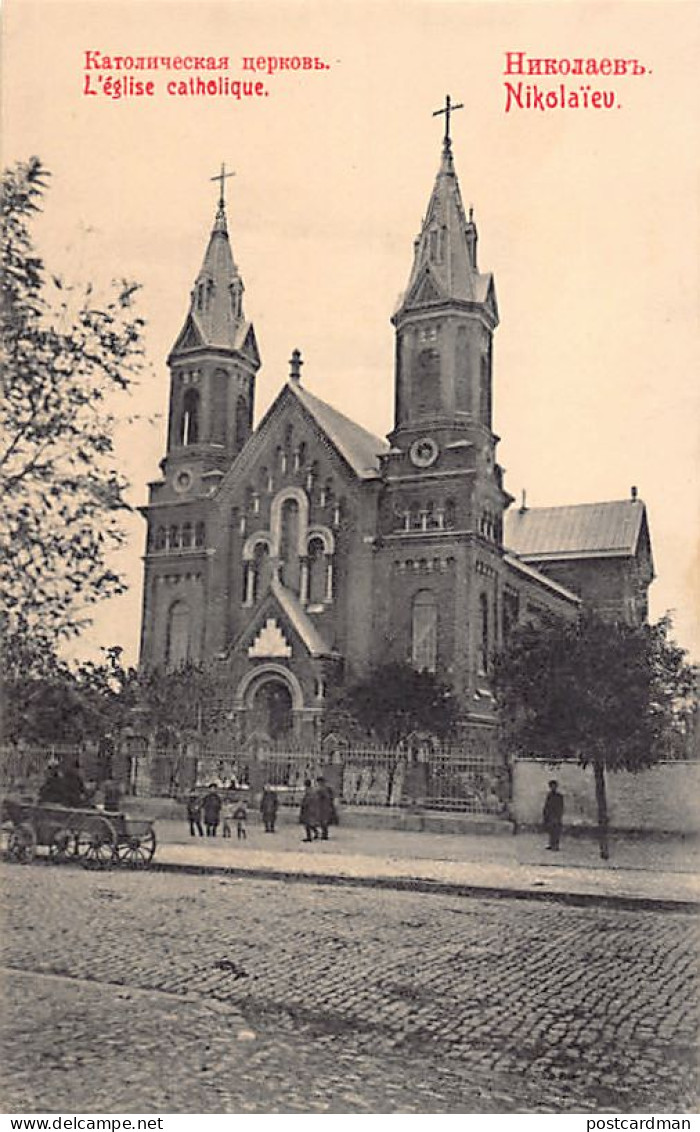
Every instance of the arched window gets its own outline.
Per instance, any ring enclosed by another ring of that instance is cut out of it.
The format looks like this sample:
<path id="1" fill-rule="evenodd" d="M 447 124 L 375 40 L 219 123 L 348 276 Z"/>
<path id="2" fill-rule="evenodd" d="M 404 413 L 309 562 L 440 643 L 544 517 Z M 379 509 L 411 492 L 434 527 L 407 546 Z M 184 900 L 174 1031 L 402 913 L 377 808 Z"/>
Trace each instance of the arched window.
<path id="1" fill-rule="evenodd" d="M 166 548 L 167 538 L 165 527 L 161 526 L 157 530 L 155 545 L 156 550 L 162 551 Z"/>
<path id="2" fill-rule="evenodd" d="M 216 369 L 212 376 L 212 414 L 211 441 L 222 445 L 226 444 L 227 430 L 229 377 L 226 371 L 222 369 Z"/>
<path id="3" fill-rule="evenodd" d="M 414 403 L 417 414 L 426 415 L 436 411 L 440 404 L 440 352 L 435 346 L 420 350 L 414 374 Z"/>
<path id="4" fill-rule="evenodd" d="M 195 547 L 203 547 L 205 543 L 206 531 L 204 522 L 197 522 L 195 529 Z"/>
<path id="5" fill-rule="evenodd" d="M 179 529 L 176 525 L 170 526 L 169 543 L 170 549 L 175 549 L 179 547 L 180 543 L 180 534 Z"/>
<path id="6" fill-rule="evenodd" d="M 309 604 L 314 605 L 323 603 L 327 595 L 327 576 L 325 550 L 323 542 L 320 538 L 311 538 L 308 547 L 309 591 Z"/>
<path id="7" fill-rule="evenodd" d="M 189 548 L 192 544 L 192 524 L 189 522 L 184 522 L 182 529 L 182 537 L 181 544 L 183 548 Z"/>
<path id="8" fill-rule="evenodd" d="M 259 542 L 255 548 L 253 559 L 247 569 L 252 570 L 251 601 L 258 601 L 264 594 L 269 586 L 271 578 L 271 567 L 269 553 L 269 548 L 266 542 Z"/>
<path id="9" fill-rule="evenodd" d="M 483 675 L 487 674 L 489 662 L 489 606 L 487 594 L 483 593 L 479 597 L 481 636 L 479 650 L 479 672 Z"/>
<path id="10" fill-rule="evenodd" d="M 483 355 L 482 354 L 480 368 L 480 419 L 483 424 L 490 428 L 491 426 L 492 408 L 491 399 L 491 368 L 490 351 Z"/>
<path id="11" fill-rule="evenodd" d="M 289 498 L 284 501 L 281 509 L 279 552 L 281 567 L 281 579 L 284 585 L 295 593 L 299 592 L 300 575 L 298 550 L 299 544 L 299 505 L 296 499 Z"/>
<path id="12" fill-rule="evenodd" d="M 190 658 L 190 608 L 184 601 L 176 601 L 170 608 L 168 616 L 166 647 L 166 667 L 171 669 L 179 667 L 186 663 Z"/>
<path id="13" fill-rule="evenodd" d="M 449 498 L 445 503 L 444 517 L 445 527 L 451 529 L 455 527 L 456 517 L 455 501 Z"/>
<path id="14" fill-rule="evenodd" d="M 435 673 L 437 661 L 437 605 L 434 593 L 429 590 L 419 590 L 413 599 L 412 612 L 412 664 L 419 671 L 425 670 Z"/>
<path id="15" fill-rule="evenodd" d="M 248 406 L 245 399 L 242 396 L 237 399 L 235 421 L 235 448 L 237 453 L 241 450 L 247 441 L 249 430 L 249 415 Z"/>
<path id="16" fill-rule="evenodd" d="M 189 387 L 184 394 L 179 436 L 181 445 L 186 446 L 197 443 L 199 438 L 199 406 L 200 400 L 198 391 Z"/>

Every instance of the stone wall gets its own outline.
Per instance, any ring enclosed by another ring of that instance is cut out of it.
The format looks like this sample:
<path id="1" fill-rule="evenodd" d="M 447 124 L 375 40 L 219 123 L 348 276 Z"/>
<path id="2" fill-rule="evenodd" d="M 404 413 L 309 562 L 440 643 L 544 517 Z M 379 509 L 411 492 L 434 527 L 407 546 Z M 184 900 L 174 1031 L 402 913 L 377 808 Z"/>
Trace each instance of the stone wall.
<path id="1" fill-rule="evenodd" d="M 700 832 L 700 763 L 677 761 L 660 763 L 653 767 L 635 774 L 624 771 L 606 774 L 610 829 L 684 833 Z M 531 826 L 540 824 L 544 800 L 550 779 L 556 778 L 565 797 L 565 825 L 591 828 L 597 820 L 593 772 L 591 768 L 585 770 L 572 763 L 548 764 L 542 760 L 518 760 L 514 768 L 512 812 L 519 825 Z"/>

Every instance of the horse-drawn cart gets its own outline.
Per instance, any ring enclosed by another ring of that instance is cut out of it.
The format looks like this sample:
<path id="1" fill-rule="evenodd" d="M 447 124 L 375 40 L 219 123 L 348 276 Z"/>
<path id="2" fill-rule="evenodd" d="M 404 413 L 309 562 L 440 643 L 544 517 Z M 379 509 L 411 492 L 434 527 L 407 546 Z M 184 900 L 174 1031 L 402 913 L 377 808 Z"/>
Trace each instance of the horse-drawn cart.
<path id="1" fill-rule="evenodd" d="M 39 847 L 47 847 L 49 859 L 56 863 L 76 861 L 88 868 L 107 868 L 117 864 L 133 867 L 148 867 L 156 850 L 156 838 L 152 822 L 88 807 L 77 808 L 55 803 L 42 803 L 6 797 L 0 809 L 0 818 L 5 836 L 5 858 L 16 863 L 31 863 Z"/>

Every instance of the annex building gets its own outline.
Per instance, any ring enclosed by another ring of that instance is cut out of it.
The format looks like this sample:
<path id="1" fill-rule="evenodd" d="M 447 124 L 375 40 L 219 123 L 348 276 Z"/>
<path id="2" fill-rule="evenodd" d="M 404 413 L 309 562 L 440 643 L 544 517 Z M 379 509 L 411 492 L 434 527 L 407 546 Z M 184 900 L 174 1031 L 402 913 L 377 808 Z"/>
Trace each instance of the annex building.
<path id="1" fill-rule="evenodd" d="M 254 328 L 244 312 L 244 284 L 232 251 L 222 190 L 211 235 L 191 295 L 189 312 L 168 358 L 170 389 L 167 445 L 159 479 L 149 489 L 140 664 L 172 668 L 190 661 L 216 661 L 225 691 L 227 728 L 242 743 L 254 735 L 310 741 L 317 736 L 329 681 L 341 674 L 353 680 L 374 664 L 403 659 L 451 684 L 462 706 L 466 735 L 486 740 L 495 718 L 489 683 L 490 658 L 518 620 L 544 609 L 572 618 L 586 602 L 610 616 L 641 620 L 647 613 L 647 589 L 654 576 L 646 509 L 634 490 L 628 500 L 539 509 L 518 508 L 505 488 L 492 419 L 493 338 L 499 319 L 494 276 L 479 267 L 477 228 L 471 210 L 465 214 L 453 158 L 448 115 L 440 162 L 402 299 L 391 317 L 395 336 L 395 421 L 387 439 L 374 436 L 303 386 L 300 353 L 293 351 L 288 379 L 258 426 L 253 428 L 256 375 L 261 363 Z"/>

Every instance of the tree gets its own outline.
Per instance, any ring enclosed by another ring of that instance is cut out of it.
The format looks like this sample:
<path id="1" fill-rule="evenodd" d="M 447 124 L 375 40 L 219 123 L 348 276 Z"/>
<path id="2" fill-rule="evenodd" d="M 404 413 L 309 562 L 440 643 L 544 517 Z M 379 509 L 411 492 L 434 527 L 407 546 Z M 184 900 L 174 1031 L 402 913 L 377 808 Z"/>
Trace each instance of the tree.
<path id="1" fill-rule="evenodd" d="M 394 662 L 375 667 L 365 679 L 331 693 L 324 723 L 327 731 L 342 731 L 357 736 L 363 733 L 380 742 L 395 746 L 413 732 L 419 731 L 442 739 L 452 734 L 456 725 L 457 709 L 451 689 L 428 671 L 419 672 L 407 664 Z"/>
<path id="2" fill-rule="evenodd" d="M 90 284 L 81 291 L 52 276 L 49 282 L 42 260 L 35 252 L 29 226 L 41 209 L 49 175 L 37 157 L 5 171 L 2 181 L 2 275 L 0 284 L 2 389 L 0 460 L 0 487 L 5 515 L 0 541 L 0 583 L 5 601 L 2 616 L 5 672 L 46 673 L 61 641 L 76 634 L 89 622 L 89 608 L 94 602 L 122 591 L 125 584 L 110 564 L 110 554 L 124 539 L 121 520 L 128 509 L 124 494 L 127 483 L 116 467 L 113 454 L 114 394 L 127 391 L 141 365 L 143 320 L 132 313 L 136 285 L 115 282 L 105 306 L 95 300 Z"/>
<path id="3" fill-rule="evenodd" d="M 138 675 L 135 669 L 122 666 L 122 648 L 114 647 L 103 650 L 103 662 L 86 662 L 71 666 L 58 658 L 52 658 L 35 676 L 23 671 L 16 675 L 7 672 L 3 677 L 0 693 L 4 708 L 2 720 L 2 740 L 14 745 L 21 743 L 33 746 L 49 746 L 66 743 L 72 746 L 87 742 L 103 745 L 116 737 L 129 721 L 131 712 L 137 701 Z"/>
<path id="4" fill-rule="evenodd" d="M 609 857 L 606 771 L 640 771 L 664 758 L 670 737 L 681 724 L 682 710 L 692 683 L 692 670 L 684 661 L 684 651 L 670 639 L 671 620 L 666 616 L 657 623 L 634 625 L 605 621 L 590 613 L 571 623 L 551 617 L 517 627 L 494 662 L 494 688 L 508 745 L 513 755 L 535 755 L 555 761 L 572 759 L 594 771 L 601 857 Z"/>

